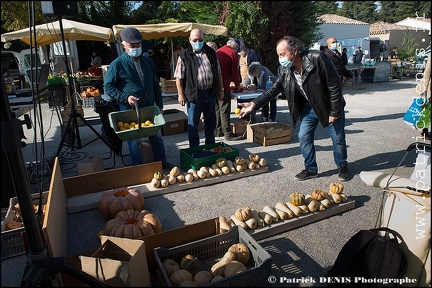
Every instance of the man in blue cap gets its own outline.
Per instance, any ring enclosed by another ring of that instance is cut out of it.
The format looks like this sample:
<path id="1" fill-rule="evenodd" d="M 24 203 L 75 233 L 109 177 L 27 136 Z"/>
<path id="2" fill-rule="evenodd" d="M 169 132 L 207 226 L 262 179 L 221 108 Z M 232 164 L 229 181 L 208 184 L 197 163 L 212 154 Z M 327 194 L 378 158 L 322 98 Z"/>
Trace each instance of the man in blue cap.
<path id="1" fill-rule="evenodd" d="M 163 104 L 161 90 L 154 63 L 150 58 L 142 54 L 142 43 L 143 39 L 141 33 L 135 28 L 129 27 L 124 29 L 120 32 L 121 44 L 125 51 L 122 55 L 118 57 L 110 64 L 104 85 L 104 90 L 107 95 L 117 100 L 121 111 L 130 110 L 135 104 L 139 107 L 158 106 L 163 113 Z M 152 147 L 154 161 L 162 161 L 163 168 L 168 171 L 173 166 L 167 162 L 163 139 L 159 130 L 156 135 L 148 137 Z M 138 165 L 144 163 L 140 147 L 141 139 L 128 140 L 128 146 L 132 165 Z"/>

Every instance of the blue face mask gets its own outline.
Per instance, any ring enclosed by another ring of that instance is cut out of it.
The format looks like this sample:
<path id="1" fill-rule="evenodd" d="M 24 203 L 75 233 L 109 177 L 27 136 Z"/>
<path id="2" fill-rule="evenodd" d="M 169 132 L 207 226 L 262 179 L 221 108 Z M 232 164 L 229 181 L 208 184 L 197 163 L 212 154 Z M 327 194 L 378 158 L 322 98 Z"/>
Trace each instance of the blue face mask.
<path id="1" fill-rule="evenodd" d="M 286 69 L 290 68 L 291 67 L 293 62 L 292 61 L 287 58 L 289 57 L 282 57 L 284 58 L 279 58 L 279 62 L 282 67 Z"/>
<path id="2" fill-rule="evenodd" d="M 129 56 L 133 57 L 137 57 L 141 55 L 142 51 L 142 47 L 138 47 L 140 48 L 129 48 L 128 53 Z"/>
<path id="3" fill-rule="evenodd" d="M 195 51 L 200 51 L 202 48 L 204 44 L 203 40 L 202 42 L 196 41 L 198 42 L 193 42 L 192 46 Z"/>
<path id="4" fill-rule="evenodd" d="M 332 49 L 330 50 L 337 50 L 337 43 L 332 43 L 330 48 Z"/>

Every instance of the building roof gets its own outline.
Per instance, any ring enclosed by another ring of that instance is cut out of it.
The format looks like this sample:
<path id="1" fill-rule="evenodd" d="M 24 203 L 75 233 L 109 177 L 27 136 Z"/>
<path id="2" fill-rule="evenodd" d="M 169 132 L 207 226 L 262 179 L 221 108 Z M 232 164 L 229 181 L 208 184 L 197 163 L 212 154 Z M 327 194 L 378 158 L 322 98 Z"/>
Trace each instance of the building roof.
<path id="1" fill-rule="evenodd" d="M 431 18 L 418 17 L 414 18 L 413 17 L 409 17 L 401 21 L 394 23 L 396 24 L 410 27 L 411 28 L 423 29 L 431 31 Z"/>
<path id="2" fill-rule="evenodd" d="M 400 30 L 412 30 L 411 28 L 406 26 L 395 24 L 390 23 L 382 21 L 381 21 L 371 24 L 370 25 L 370 35 L 376 35 L 387 34 L 391 31 Z"/>
<path id="3" fill-rule="evenodd" d="M 368 23 L 352 19 L 334 14 L 324 14 L 318 17 L 318 23 L 325 24 L 343 24 L 362 25 L 369 25 Z"/>

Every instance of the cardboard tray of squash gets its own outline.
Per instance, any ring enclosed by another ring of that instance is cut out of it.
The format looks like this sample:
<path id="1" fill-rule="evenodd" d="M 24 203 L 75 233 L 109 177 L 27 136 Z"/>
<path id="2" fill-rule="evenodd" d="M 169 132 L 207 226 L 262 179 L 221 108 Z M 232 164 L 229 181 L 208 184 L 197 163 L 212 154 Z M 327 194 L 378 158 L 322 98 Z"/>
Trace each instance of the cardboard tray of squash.
<path id="1" fill-rule="evenodd" d="M 294 192 L 290 194 L 289 199 L 285 200 L 279 201 L 273 205 L 265 205 L 262 209 L 258 210 L 250 207 L 243 207 L 239 208 L 229 217 L 219 216 L 220 228 L 222 233 L 232 228 L 230 227 L 239 226 L 246 230 L 257 240 L 272 236 L 286 231 L 294 229 L 354 208 L 355 206 L 355 201 L 350 199 L 343 191 L 344 187 L 342 183 L 336 182 L 331 182 L 329 186 L 329 193 L 317 188 L 307 195 L 299 192 Z"/>

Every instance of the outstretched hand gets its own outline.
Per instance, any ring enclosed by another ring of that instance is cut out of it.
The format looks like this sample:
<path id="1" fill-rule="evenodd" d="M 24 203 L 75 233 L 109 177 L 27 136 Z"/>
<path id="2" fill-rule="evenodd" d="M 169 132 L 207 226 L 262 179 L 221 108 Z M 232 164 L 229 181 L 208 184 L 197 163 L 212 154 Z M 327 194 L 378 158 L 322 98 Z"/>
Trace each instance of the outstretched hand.
<path id="1" fill-rule="evenodd" d="M 238 103 L 239 106 L 242 107 L 240 113 L 238 115 L 239 118 L 243 118 L 244 117 L 248 114 L 252 112 L 256 106 L 257 105 L 253 102 L 246 102 L 242 103 Z"/>

